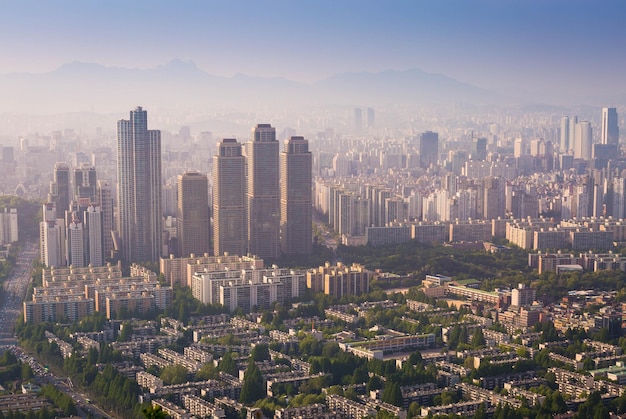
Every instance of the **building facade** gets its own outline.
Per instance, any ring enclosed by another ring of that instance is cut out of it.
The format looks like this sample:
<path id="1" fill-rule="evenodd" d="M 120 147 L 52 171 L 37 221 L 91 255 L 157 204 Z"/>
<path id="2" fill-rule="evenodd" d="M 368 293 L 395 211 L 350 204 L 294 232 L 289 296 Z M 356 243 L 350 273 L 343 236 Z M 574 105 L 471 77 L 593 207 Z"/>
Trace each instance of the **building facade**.
<path id="1" fill-rule="evenodd" d="M 56 162 L 54 169 L 54 179 L 50 186 L 49 201 L 56 203 L 56 218 L 65 218 L 65 212 L 69 209 L 70 197 L 70 170 L 68 164 L 64 162 Z"/>
<path id="2" fill-rule="evenodd" d="M 74 191 L 74 199 L 83 198 L 88 198 L 90 203 L 96 203 L 96 196 L 97 176 L 95 167 L 85 164 L 81 164 L 80 166 L 74 169 L 74 183 L 73 187 Z"/>
<path id="3" fill-rule="evenodd" d="M 97 193 L 96 202 L 100 209 L 102 217 L 102 237 L 103 255 L 104 259 L 111 257 L 114 249 L 112 232 L 114 231 L 114 227 L 113 194 L 111 186 L 106 180 L 97 180 Z"/>
<path id="4" fill-rule="evenodd" d="M 280 253 L 280 202 L 279 179 L 279 143 L 276 139 L 276 130 L 269 124 L 258 124 L 252 131 L 252 137 L 250 142 L 246 144 L 247 172 L 248 252 L 262 258 L 276 259 Z"/>
<path id="5" fill-rule="evenodd" d="M 281 192 L 280 198 L 281 210 L 280 226 L 281 230 L 281 251 L 286 254 L 310 254 L 312 249 L 312 156 L 308 146 L 308 141 L 301 137 L 291 137 L 285 145 L 285 149 L 280 156 Z"/>
<path id="6" fill-rule="evenodd" d="M 218 152 L 213 158 L 213 215 L 214 221 L 213 236 L 214 254 L 218 256 L 227 253 L 243 256 L 247 254 L 247 232 L 246 207 L 245 158 L 242 154 L 241 144 L 234 139 L 223 139 L 218 146 Z"/>
<path id="7" fill-rule="evenodd" d="M 159 130 L 147 130 L 147 112 L 138 106 L 134 111 L 131 111 L 129 120 L 119 120 L 117 127 L 117 136 L 118 212 L 118 231 L 121 239 L 122 253 L 122 258 L 128 262 L 133 261 L 157 261 L 162 252 L 161 183 L 161 136 Z"/>
<path id="8" fill-rule="evenodd" d="M 619 135 L 618 116 L 616 108 L 610 108 L 606 107 L 602 109 L 601 142 L 603 144 L 619 144 Z"/>
<path id="9" fill-rule="evenodd" d="M 207 176 L 194 171 L 190 171 L 178 176 L 177 244 L 178 242 L 178 255 L 184 257 L 194 254 L 202 254 L 210 252 L 210 222 L 208 192 L 208 180 Z"/>

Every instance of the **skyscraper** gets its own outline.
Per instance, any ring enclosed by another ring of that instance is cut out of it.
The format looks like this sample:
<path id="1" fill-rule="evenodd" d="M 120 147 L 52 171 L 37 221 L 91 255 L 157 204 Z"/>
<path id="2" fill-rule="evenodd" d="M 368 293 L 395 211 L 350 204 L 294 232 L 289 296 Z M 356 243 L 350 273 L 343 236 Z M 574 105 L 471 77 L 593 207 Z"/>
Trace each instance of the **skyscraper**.
<path id="1" fill-rule="evenodd" d="M 375 110 L 372 108 L 367 108 L 367 128 L 371 130 L 375 127 Z"/>
<path id="2" fill-rule="evenodd" d="M 91 205 L 86 209 L 84 216 L 86 230 L 87 259 L 87 263 L 92 266 L 104 266 L 102 215 L 103 215 L 99 206 Z"/>
<path id="3" fill-rule="evenodd" d="M 178 249 L 178 257 L 187 257 L 191 254 L 201 255 L 210 252 L 210 223 L 208 193 L 208 181 L 207 176 L 194 171 L 189 171 L 178 176 L 177 231 Z"/>
<path id="4" fill-rule="evenodd" d="M 252 140 L 246 144 L 247 172 L 247 198 L 248 220 L 248 252 L 261 258 L 275 258 L 279 257 L 280 244 L 279 237 L 280 219 L 279 164 L 278 160 L 279 150 L 279 143 L 276 139 L 276 130 L 269 124 L 258 124 L 252 131 Z"/>
<path id="5" fill-rule="evenodd" d="M 242 145 L 235 139 L 224 139 L 218 145 L 218 152 L 213 158 L 213 216 L 214 222 L 213 237 L 214 255 L 218 256 L 226 253 L 243 256 L 247 254 L 246 188 L 245 169 L 245 158 L 242 154 Z"/>
<path id="6" fill-rule="evenodd" d="M 569 137 L 569 116 L 565 116 L 561 118 L 560 133 L 560 149 L 561 153 L 566 153 L 570 150 Z"/>
<path id="7" fill-rule="evenodd" d="M 81 220 L 76 215 L 67 226 L 67 265 L 75 267 L 86 267 L 85 237 L 84 226 Z"/>
<path id="8" fill-rule="evenodd" d="M 130 119 L 118 121 L 117 129 L 118 133 L 118 157 L 117 162 L 118 184 L 118 226 L 117 226 L 122 243 L 122 258 L 128 262 L 155 261 L 161 256 L 162 229 L 161 206 L 161 141 L 160 130 L 147 130 L 147 112 L 138 106 L 134 111 L 130 111 Z"/>
<path id="9" fill-rule="evenodd" d="M 471 160 L 484 161 L 487 155 L 487 138 L 483 137 L 475 138 L 472 141 Z"/>
<path id="10" fill-rule="evenodd" d="M 575 125 L 574 152 L 574 158 L 587 160 L 591 158 L 592 152 L 592 130 L 590 122 L 586 121 L 581 121 Z"/>
<path id="11" fill-rule="evenodd" d="M 569 127 L 568 131 L 569 135 L 569 139 L 568 144 L 569 150 L 573 150 L 575 147 L 575 139 L 576 125 L 578 122 L 578 117 L 574 115 L 569 118 Z"/>
<path id="12" fill-rule="evenodd" d="M 80 198 L 88 198 L 92 204 L 96 202 L 96 168 L 87 164 L 81 164 L 80 166 L 74 169 L 74 199 L 78 200 Z"/>
<path id="13" fill-rule="evenodd" d="M 40 224 L 40 259 L 43 264 L 48 267 L 58 267 L 65 266 L 66 262 L 65 251 L 65 224 L 63 218 L 56 218 L 56 205 L 53 201 L 43 204 L 43 220 Z"/>
<path id="14" fill-rule="evenodd" d="M 312 249 L 312 155 L 308 148 L 308 141 L 298 136 L 293 136 L 286 142 L 284 150 L 280 156 L 281 195 L 280 197 L 281 219 L 280 225 L 281 229 L 281 251 L 286 254 L 310 254 Z"/>
<path id="15" fill-rule="evenodd" d="M 113 200 L 111 186 L 106 180 L 98 180 L 96 185 L 97 187 L 97 193 L 96 202 L 100 209 L 102 216 L 102 225 L 103 255 L 105 259 L 111 257 L 111 253 L 114 248 L 113 243 L 112 231 L 114 231 L 114 223 Z"/>
<path id="16" fill-rule="evenodd" d="M 601 144 L 619 144 L 619 134 L 618 117 L 617 113 L 616 108 L 606 108 L 606 107 L 602 109 Z"/>
<path id="17" fill-rule="evenodd" d="M 432 164 L 437 164 L 438 156 L 438 133 L 427 131 L 420 135 L 419 145 L 420 163 L 420 168 L 428 168 Z"/>
<path id="18" fill-rule="evenodd" d="M 357 135 L 361 134 L 363 129 L 363 120 L 362 109 L 360 108 L 355 108 L 354 111 L 354 134 Z"/>
<path id="19" fill-rule="evenodd" d="M 69 166 L 64 162 L 56 162 L 54 169 L 54 180 L 50 187 L 49 201 L 56 203 L 56 218 L 65 218 L 65 211 L 69 210 L 70 198 L 70 179 Z"/>

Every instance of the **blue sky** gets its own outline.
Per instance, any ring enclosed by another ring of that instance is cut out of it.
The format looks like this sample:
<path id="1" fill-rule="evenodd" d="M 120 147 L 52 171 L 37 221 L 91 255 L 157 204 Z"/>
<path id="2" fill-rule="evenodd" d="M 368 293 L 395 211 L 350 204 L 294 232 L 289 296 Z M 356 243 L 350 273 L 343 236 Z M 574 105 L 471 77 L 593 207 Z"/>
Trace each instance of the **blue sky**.
<path id="1" fill-rule="evenodd" d="M 0 2 L 0 72 L 46 72 L 72 61 L 93 62 L 111 66 L 147 68 L 166 63 L 175 58 L 192 61 L 209 73 L 228 76 L 238 73 L 270 77 L 283 77 L 300 81 L 315 81 L 340 72 L 418 69 L 441 73 L 482 87 L 506 89 L 560 85 L 564 89 L 582 85 L 589 89 L 616 89 L 626 93 L 626 84 L 622 75 L 626 66 L 626 30 L 622 22 L 626 14 L 626 1 L 499 0 L 365 1 L 342 0 L 192 1 L 115 1 L 7 0 Z"/>

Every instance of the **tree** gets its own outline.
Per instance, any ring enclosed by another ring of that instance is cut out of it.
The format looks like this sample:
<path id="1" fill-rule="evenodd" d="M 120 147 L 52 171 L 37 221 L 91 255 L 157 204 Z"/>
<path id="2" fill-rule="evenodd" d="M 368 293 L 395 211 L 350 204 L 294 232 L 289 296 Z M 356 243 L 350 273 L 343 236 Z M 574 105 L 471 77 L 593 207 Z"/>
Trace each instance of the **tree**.
<path id="1" fill-rule="evenodd" d="M 265 397 L 265 391 L 264 381 L 260 372 L 253 359 L 250 359 L 245 373 L 239 401 L 244 404 L 250 404 L 256 402 L 256 401 Z"/>
<path id="2" fill-rule="evenodd" d="M 401 390 L 399 384 L 395 382 L 388 381 L 385 385 L 383 393 L 381 397 L 381 401 L 397 406 L 402 407 L 403 401 Z"/>
<path id="3" fill-rule="evenodd" d="M 237 377 L 239 373 L 238 372 L 238 368 L 232 356 L 232 352 L 226 352 L 220 361 L 218 365 L 218 370 Z"/>
<path id="4" fill-rule="evenodd" d="M 271 359 L 269 351 L 269 348 L 267 344 L 257 344 L 252 348 L 251 352 L 251 356 L 254 361 L 259 362 L 260 362 Z"/>
<path id="5" fill-rule="evenodd" d="M 142 409 L 143 416 L 147 419 L 166 419 L 168 416 L 162 410 L 161 406 L 157 406 L 151 405 L 147 408 Z"/>
<path id="6" fill-rule="evenodd" d="M 485 341 L 483 333 L 481 328 L 476 328 L 472 336 L 471 341 L 471 345 L 475 347 L 481 347 L 485 345 Z"/>
<path id="7" fill-rule="evenodd" d="M 421 416 L 421 409 L 420 405 L 416 402 L 412 402 L 409 406 L 408 411 L 408 417 L 412 417 L 410 418 Z"/>
<path id="8" fill-rule="evenodd" d="M 131 340 L 131 335 L 132 337 L 133 331 L 132 324 L 129 322 L 123 322 L 121 330 L 117 340 L 120 342 L 126 342 Z"/>
<path id="9" fill-rule="evenodd" d="M 219 376 L 218 369 L 214 366 L 212 362 L 206 362 L 201 368 L 195 375 L 195 380 L 202 380 L 217 379 Z"/>
<path id="10" fill-rule="evenodd" d="M 366 387 L 366 390 L 369 394 L 369 392 L 374 390 L 378 390 L 382 388 L 382 381 L 378 375 L 372 375 L 369 380 Z"/>
<path id="11" fill-rule="evenodd" d="M 174 384 L 180 384 L 186 382 L 187 378 L 188 370 L 181 365 L 169 365 L 162 370 L 160 378 L 164 381 L 163 382 L 169 385 Z"/>
<path id="12" fill-rule="evenodd" d="M 473 417 L 473 419 L 486 419 L 486 411 L 484 403 L 481 403 L 475 413 Z"/>

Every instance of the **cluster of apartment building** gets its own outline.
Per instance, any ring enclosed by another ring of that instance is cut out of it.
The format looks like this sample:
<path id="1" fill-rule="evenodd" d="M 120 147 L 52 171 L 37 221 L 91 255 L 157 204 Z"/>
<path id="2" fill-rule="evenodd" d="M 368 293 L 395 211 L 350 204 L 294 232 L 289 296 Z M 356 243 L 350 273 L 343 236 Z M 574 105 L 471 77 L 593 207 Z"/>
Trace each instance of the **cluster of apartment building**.
<path id="1" fill-rule="evenodd" d="M 615 270 L 626 271 L 626 258 L 620 254 L 610 251 L 606 253 L 598 253 L 591 251 L 576 254 L 562 252 L 550 253 L 543 253 L 541 252 L 529 254 L 528 266 L 534 269 L 537 269 L 539 274 L 546 272 L 552 272 L 561 273 L 567 271 L 583 270 L 594 272 L 606 270 Z"/>
<path id="2" fill-rule="evenodd" d="M 92 267 L 44 268 L 43 273 L 43 286 L 34 288 L 31 300 L 23 302 L 24 318 L 26 322 L 35 323 L 50 321 L 65 321 L 74 322 L 94 312 L 105 313 L 108 319 L 135 313 L 147 313 L 157 309 L 162 310 L 168 307 L 173 298 L 173 287 L 161 285 L 157 279 L 156 274 L 138 265 L 131 265 L 130 277 L 122 277 L 120 265 L 108 265 L 104 267 Z"/>

